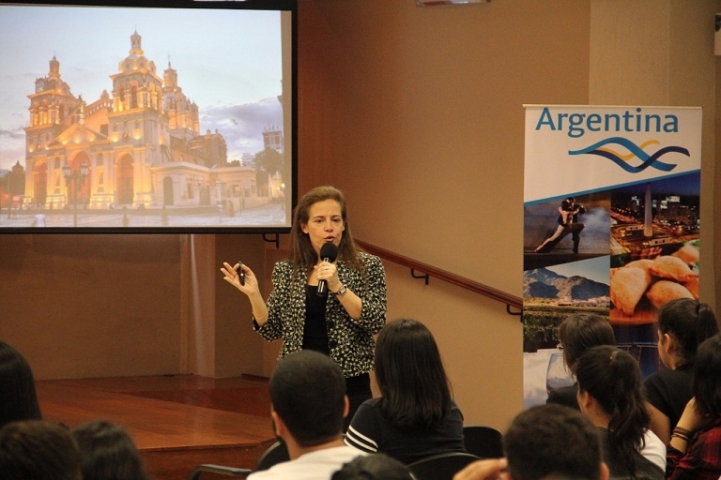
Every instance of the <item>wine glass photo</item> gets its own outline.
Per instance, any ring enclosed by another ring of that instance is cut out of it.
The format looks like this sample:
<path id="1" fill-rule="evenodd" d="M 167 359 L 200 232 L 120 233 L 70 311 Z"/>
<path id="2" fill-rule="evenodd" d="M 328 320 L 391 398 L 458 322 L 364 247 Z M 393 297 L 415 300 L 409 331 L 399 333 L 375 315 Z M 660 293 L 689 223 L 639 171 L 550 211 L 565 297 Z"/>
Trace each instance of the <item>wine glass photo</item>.
<path id="1" fill-rule="evenodd" d="M 574 380 L 567 368 L 563 359 L 563 353 L 559 351 L 557 352 L 553 352 L 550 356 L 546 374 L 546 390 L 548 394 L 561 387 L 573 385 L 574 384 Z"/>

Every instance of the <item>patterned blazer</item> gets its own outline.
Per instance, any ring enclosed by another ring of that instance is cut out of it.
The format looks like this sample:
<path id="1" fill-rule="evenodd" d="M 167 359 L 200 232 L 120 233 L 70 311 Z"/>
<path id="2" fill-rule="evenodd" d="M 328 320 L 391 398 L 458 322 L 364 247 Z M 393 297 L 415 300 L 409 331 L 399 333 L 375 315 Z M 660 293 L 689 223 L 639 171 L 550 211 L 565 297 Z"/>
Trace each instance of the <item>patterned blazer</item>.
<path id="1" fill-rule="evenodd" d="M 357 320 L 352 319 L 337 298 L 330 292 L 327 297 L 326 312 L 326 322 L 328 330 L 330 357 L 340 365 L 344 372 L 345 377 L 353 377 L 370 372 L 373 366 L 375 342 L 372 336 L 379 332 L 386 322 L 386 286 L 384 266 L 379 258 L 364 252 L 358 252 L 358 259 L 364 267 L 364 272 L 351 268 L 340 259 L 337 264 L 338 275 L 341 282 L 362 300 L 361 317 Z M 278 359 L 302 348 L 306 308 L 306 296 L 307 274 L 303 272 L 293 272 L 293 267 L 289 260 L 276 262 L 272 275 L 273 290 L 267 300 L 269 320 L 260 328 L 254 320 L 253 327 L 265 340 L 272 341 L 282 337 L 283 343 Z"/>

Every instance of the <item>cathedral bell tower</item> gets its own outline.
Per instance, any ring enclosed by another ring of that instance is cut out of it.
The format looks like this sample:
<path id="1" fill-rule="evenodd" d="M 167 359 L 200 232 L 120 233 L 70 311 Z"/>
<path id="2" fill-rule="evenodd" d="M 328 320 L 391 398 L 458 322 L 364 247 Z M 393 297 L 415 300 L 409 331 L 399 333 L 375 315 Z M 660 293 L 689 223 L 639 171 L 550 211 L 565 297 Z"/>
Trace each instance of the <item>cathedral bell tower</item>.
<path id="1" fill-rule="evenodd" d="M 113 85 L 112 96 L 112 112 L 108 114 L 109 128 L 108 135 L 110 142 L 114 145 L 116 177 L 121 179 L 119 191 L 120 203 L 127 203 L 149 205 L 152 195 L 151 166 L 162 161 L 162 151 L 169 143 L 167 120 L 162 110 L 162 79 L 157 75 L 155 63 L 145 57 L 142 47 L 142 37 L 135 31 L 130 37 L 130 48 L 128 56 L 118 63 L 118 73 L 111 75 Z"/>
<path id="2" fill-rule="evenodd" d="M 59 61 L 54 57 L 50 60 L 48 75 L 35 79 L 35 92 L 27 96 L 30 100 L 29 115 L 29 125 L 24 129 L 26 134 L 26 161 L 25 194 L 37 205 L 45 205 L 49 193 L 60 193 L 61 189 L 59 166 L 63 159 L 57 155 L 57 151 L 50 146 L 66 128 L 73 123 L 78 104 L 78 100 L 72 94 L 68 85 L 61 78 Z M 53 190 L 48 191 L 49 184 Z"/>
<path id="3" fill-rule="evenodd" d="M 182 88 L 178 86 L 178 76 L 177 71 L 172 68 L 170 62 L 168 62 L 168 67 L 164 72 L 163 104 L 165 112 L 168 116 L 169 128 L 169 132 L 172 136 L 188 141 L 199 135 L 199 116 L 198 107 L 195 103 L 190 101 L 182 92 Z"/>

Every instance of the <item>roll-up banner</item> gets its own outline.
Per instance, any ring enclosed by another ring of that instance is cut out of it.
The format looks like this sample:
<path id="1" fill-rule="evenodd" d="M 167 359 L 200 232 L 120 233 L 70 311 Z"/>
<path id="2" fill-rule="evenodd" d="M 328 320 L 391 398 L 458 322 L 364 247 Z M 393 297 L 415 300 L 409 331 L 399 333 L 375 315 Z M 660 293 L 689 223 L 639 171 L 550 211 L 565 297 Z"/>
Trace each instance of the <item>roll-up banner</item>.
<path id="1" fill-rule="evenodd" d="M 660 368 L 655 324 L 659 308 L 669 300 L 685 297 L 698 299 L 700 212 L 700 182 L 702 109 L 694 107 L 525 105 L 524 256 L 523 295 L 524 348 L 524 407 L 545 403 L 549 393 L 557 388 L 574 384 L 565 366 L 558 343 L 557 326 L 569 315 L 580 312 L 596 313 L 608 319 L 613 328 L 618 346 L 632 353 L 638 359 L 644 378 Z"/>

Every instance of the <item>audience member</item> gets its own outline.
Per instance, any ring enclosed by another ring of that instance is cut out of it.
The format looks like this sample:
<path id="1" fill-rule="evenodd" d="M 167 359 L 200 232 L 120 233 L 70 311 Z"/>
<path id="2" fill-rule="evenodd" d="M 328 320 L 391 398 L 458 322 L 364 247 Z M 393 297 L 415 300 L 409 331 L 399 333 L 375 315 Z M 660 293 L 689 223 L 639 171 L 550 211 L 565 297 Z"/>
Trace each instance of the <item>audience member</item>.
<path id="1" fill-rule="evenodd" d="M 57 423 L 40 420 L 12 421 L 0 429 L 0 479 L 5 480 L 82 480 L 80 455 L 75 441 L 67 428 Z"/>
<path id="2" fill-rule="evenodd" d="M 667 480 L 715 480 L 721 473 L 721 335 L 717 334 L 701 343 L 697 350 L 692 375 L 692 398 L 688 403 L 672 433 L 667 456 Z"/>
<path id="3" fill-rule="evenodd" d="M 610 470 L 611 479 L 663 480 L 664 476 L 666 450 L 662 441 L 648 429 L 649 417 L 645 407 L 642 389 L 641 371 L 637 361 L 628 353 L 611 346 L 597 346 L 589 349 L 578 359 L 575 370 L 578 386 L 578 401 L 581 412 L 585 415 L 599 428 L 604 454 L 604 459 Z"/>
<path id="4" fill-rule="evenodd" d="M 249 476 L 250 480 L 291 479 L 297 480 L 312 479 L 329 479 L 341 466 L 364 452 L 344 445 L 342 435 L 343 420 L 348 411 L 349 406 L 343 373 L 339 365 L 326 355 L 312 350 L 301 350 L 285 356 L 276 366 L 269 383 L 271 402 L 271 413 L 275 434 L 286 444 L 291 460 L 276 465 L 267 470 L 254 473 Z"/>
<path id="5" fill-rule="evenodd" d="M 416 320 L 400 319 L 386 325 L 378 335 L 374 368 L 381 396 L 363 403 L 353 418 L 345 438 L 346 444 L 370 453 L 382 452 L 406 464 L 437 454 L 456 451 L 465 452 L 463 437 L 463 417 L 460 410 L 451 397 L 451 390 L 436 342 L 427 327 Z"/>
<path id="6" fill-rule="evenodd" d="M 601 345 L 616 345 L 614 334 L 608 319 L 594 313 L 579 312 L 572 314 L 562 321 L 558 328 L 559 348 L 562 349 L 564 362 L 569 372 L 574 375 L 577 359 L 589 348 Z M 558 388 L 549 393 L 547 403 L 557 403 L 579 409 L 577 398 L 577 384 Z"/>
<path id="7" fill-rule="evenodd" d="M 0 390 L 0 428 L 10 422 L 20 420 L 41 420 L 42 416 L 37 397 L 33 373 L 28 363 L 21 353 L 7 343 L 0 341 Z"/>
<path id="8" fill-rule="evenodd" d="M 650 427 L 665 444 L 669 442 L 671 432 L 676 425 L 686 405 L 691 398 L 691 374 L 697 347 L 706 339 L 719 332 L 718 326 L 714 313 L 708 305 L 689 298 L 684 298 L 669 301 L 661 308 L 658 318 L 658 349 L 660 358 L 666 368 L 652 374 L 645 381 L 647 400 L 647 406 L 651 419 Z"/>
<path id="9" fill-rule="evenodd" d="M 147 480 L 148 476 L 144 469 L 141 458 L 131 437 L 123 428 L 110 422 L 102 420 L 97 420 L 82 424 L 72 429 L 71 432 L 77 443 L 81 456 L 83 480 Z"/>
<path id="10" fill-rule="evenodd" d="M 409 468 L 402 463 L 388 456 L 381 453 L 359 456 L 347 463 L 338 471 L 333 474 L 330 480 L 415 480 Z"/>
<path id="11" fill-rule="evenodd" d="M 504 447 L 507 457 L 503 459 L 482 460 L 473 463 L 454 476 L 454 480 L 493 480 L 506 478 L 512 480 L 607 480 L 609 472 L 602 459 L 601 444 L 597 431 L 591 421 L 576 410 L 557 404 L 550 404 L 532 407 L 516 416 L 504 437 Z M 503 472 L 507 468 L 507 477 Z"/>

